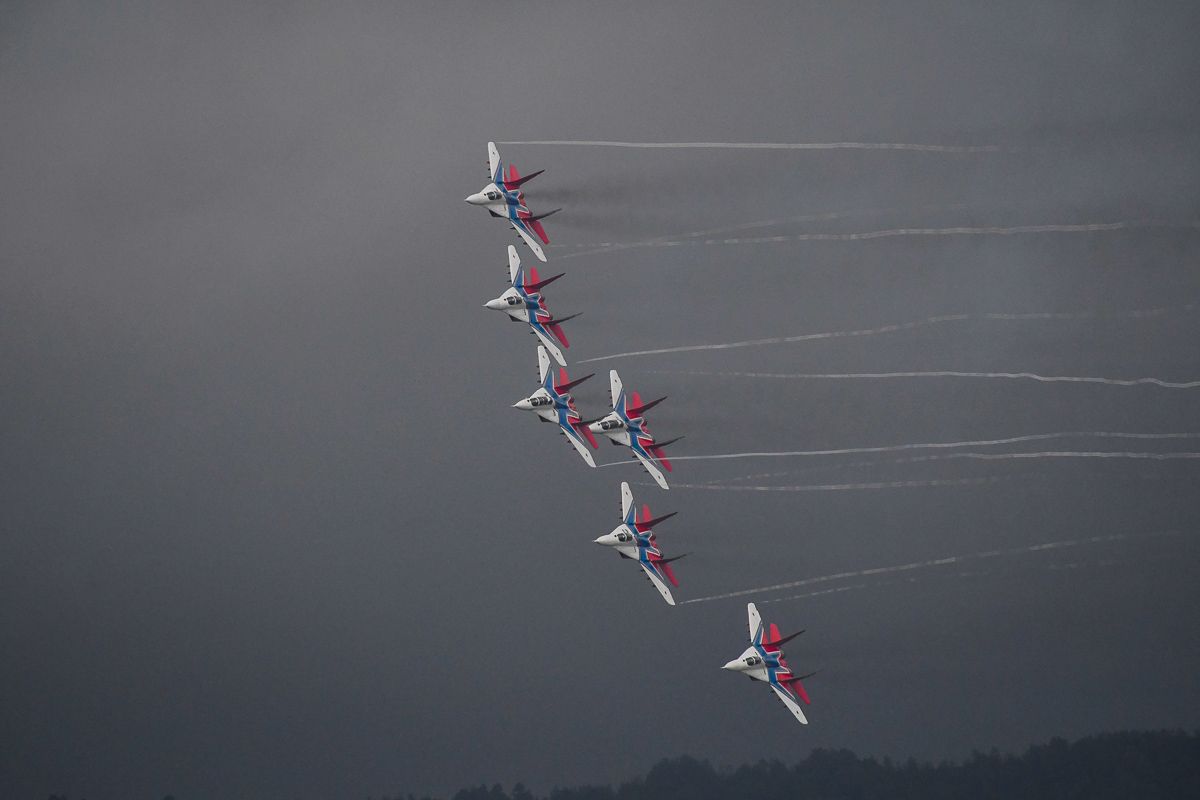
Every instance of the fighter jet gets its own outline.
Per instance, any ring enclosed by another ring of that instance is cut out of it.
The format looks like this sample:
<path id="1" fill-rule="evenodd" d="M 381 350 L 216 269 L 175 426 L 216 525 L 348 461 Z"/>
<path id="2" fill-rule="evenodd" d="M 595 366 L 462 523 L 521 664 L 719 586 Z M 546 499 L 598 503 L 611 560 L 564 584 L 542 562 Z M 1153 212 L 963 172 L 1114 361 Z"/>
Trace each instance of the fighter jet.
<path id="1" fill-rule="evenodd" d="M 538 346 L 539 371 L 541 387 L 530 396 L 513 404 L 514 408 L 535 412 L 540 421 L 557 423 L 562 433 L 590 467 L 596 467 L 591 454 L 583 442 L 585 438 L 593 448 L 599 446 L 575 409 L 574 402 L 568 391 L 589 378 L 595 373 L 570 382 L 566 370 L 560 370 L 559 380 L 555 381 L 551 370 L 550 359 L 544 347 Z"/>
<path id="2" fill-rule="evenodd" d="M 519 176 L 515 166 L 509 164 L 508 175 L 504 175 L 504 166 L 494 142 L 488 142 L 490 181 L 480 191 L 465 198 L 466 203 L 485 207 L 492 217 L 505 218 L 533 252 L 539 261 L 546 262 L 546 257 L 539 243 L 549 244 L 549 239 L 540 221 L 562 209 L 556 209 L 540 215 L 533 215 L 525 204 L 521 186 L 544 171 L 540 170 L 523 177 Z"/>
<path id="3" fill-rule="evenodd" d="M 647 472 L 662 489 L 670 489 L 658 464 L 669 472 L 673 469 L 661 450 L 683 437 L 678 437 L 665 442 L 657 443 L 647 429 L 642 414 L 664 400 L 665 396 L 656 400 L 643 404 L 638 393 L 632 392 L 628 399 L 617 370 L 610 370 L 610 389 L 613 411 L 609 414 L 588 424 L 590 431 L 608 436 L 612 443 L 628 446 Z"/>
<path id="4" fill-rule="evenodd" d="M 547 308 L 540 291 L 546 285 L 561 277 L 564 273 L 540 281 L 536 268 L 530 267 L 527 271 L 523 268 L 515 247 L 508 245 L 508 252 L 511 287 L 498 297 L 484 304 L 485 308 L 505 312 L 510 320 L 528 323 L 534 333 L 560 366 L 566 367 L 566 361 L 555 340 L 565 348 L 570 346 L 560 324 L 579 315 L 576 314 L 556 319 Z"/>
<path id="5" fill-rule="evenodd" d="M 799 676 L 794 675 L 785 660 L 781 645 L 802 634 L 803 630 L 783 638 L 774 622 L 766 629 L 753 602 L 747 605 L 750 638 L 750 645 L 740 657 L 726 664 L 721 668 L 745 674 L 753 680 L 768 682 L 775 694 L 802 724 L 807 724 L 807 720 L 799 704 L 800 699 L 806 704 L 810 704 L 809 698 L 800 681 L 816 673 Z"/>
<path id="6" fill-rule="evenodd" d="M 622 523 L 610 533 L 593 540 L 598 544 L 614 547 L 622 557 L 637 560 L 649 581 L 655 586 L 668 604 L 674 606 L 675 602 L 666 581 L 675 586 L 679 584 L 669 564 L 684 556 L 665 558 L 658 547 L 652 529 L 653 525 L 674 516 L 677 511 L 652 519 L 648 505 L 643 506 L 640 517 L 634 505 L 633 496 L 628 483 L 622 482 L 621 487 Z"/>

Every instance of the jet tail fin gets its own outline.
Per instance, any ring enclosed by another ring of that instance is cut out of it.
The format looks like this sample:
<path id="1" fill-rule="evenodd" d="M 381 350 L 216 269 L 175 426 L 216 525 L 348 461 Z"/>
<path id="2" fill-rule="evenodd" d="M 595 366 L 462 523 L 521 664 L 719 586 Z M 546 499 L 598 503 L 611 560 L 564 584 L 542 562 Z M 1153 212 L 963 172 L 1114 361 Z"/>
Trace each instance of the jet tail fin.
<path id="1" fill-rule="evenodd" d="M 801 630 L 786 637 L 780 638 L 774 641 L 764 642 L 764 646 L 774 647 L 777 648 L 801 635 L 806 631 Z M 777 635 L 777 630 L 773 624 L 772 627 L 772 633 Z"/>
<path id="2" fill-rule="evenodd" d="M 556 392 L 563 393 L 569 390 L 594 376 L 595 372 L 569 382 L 561 384 L 556 384 L 555 387 Z"/>
<path id="3" fill-rule="evenodd" d="M 530 180 L 544 172 L 544 170 L 539 170 L 522 177 L 518 175 L 514 166 L 510 165 L 510 174 L 509 179 L 505 181 L 506 188 L 511 189 L 517 189 Z"/>
<path id="4" fill-rule="evenodd" d="M 538 292 L 545 286 L 564 276 L 566 273 L 559 273 L 557 275 L 531 283 L 526 283 L 524 287 L 526 291 L 531 293 Z"/>
<path id="5" fill-rule="evenodd" d="M 528 220 L 532 222 L 539 221 L 553 215 L 562 210 L 561 207 L 542 214 L 531 216 Z M 528 180 L 528 177 L 524 179 L 524 180 Z"/>
<path id="6" fill-rule="evenodd" d="M 627 409 L 627 414 L 632 417 L 640 416 L 646 411 L 652 408 L 667 399 L 666 395 L 650 402 Z"/>
<path id="7" fill-rule="evenodd" d="M 670 513 L 651 519 L 641 521 L 637 525 L 647 528 L 653 528 L 653 526 L 670 518 L 676 515 L 679 512 L 670 512 Z"/>

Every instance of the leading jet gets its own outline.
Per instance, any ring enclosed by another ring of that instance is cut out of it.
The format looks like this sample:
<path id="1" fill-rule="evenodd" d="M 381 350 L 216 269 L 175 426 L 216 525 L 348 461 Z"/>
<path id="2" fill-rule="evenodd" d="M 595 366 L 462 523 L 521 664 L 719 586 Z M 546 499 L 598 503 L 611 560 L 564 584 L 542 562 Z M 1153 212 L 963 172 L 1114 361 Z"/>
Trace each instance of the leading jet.
<path id="1" fill-rule="evenodd" d="M 528 323 L 531 329 L 559 365 L 565 367 L 566 361 L 558 345 L 566 349 L 570 345 L 560 324 L 579 315 L 555 318 L 548 309 L 541 294 L 542 288 L 566 273 L 561 273 L 541 281 L 535 267 L 523 268 L 515 247 L 509 244 L 508 252 L 511 287 L 498 297 L 484 304 L 485 308 L 504 312 L 510 320 Z"/>
<path id="2" fill-rule="evenodd" d="M 750 645 L 740 657 L 725 664 L 722 669 L 743 673 L 753 680 L 767 682 L 776 695 L 792 713 L 800 723 L 807 724 L 807 720 L 799 704 L 801 700 L 806 704 L 810 704 L 809 698 L 800 681 L 814 675 L 795 676 L 785 660 L 784 653 L 781 648 L 783 644 L 800 635 L 803 631 L 781 638 L 778 627 L 773 622 L 768 628 L 763 624 L 754 603 L 749 603 L 747 607 L 750 638 Z"/>
<path id="3" fill-rule="evenodd" d="M 591 468 L 596 466 L 590 452 L 584 443 L 585 439 L 595 449 L 598 444 L 576 410 L 569 390 L 591 377 L 594 373 L 570 382 L 565 369 L 560 370 L 559 380 L 555 381 L 551 367 L 549 355 L 544 347 L 538 346 L 539 371 L 541 387 L 530 396 L 513 404 L 514 408 L 535 412 L 540 421 L 557 423 L 561 432 Z"/>
<path id="4" fill-rule="evenodd" d="M 626 445 L 659 486 L 664 489 L 670 489 L 659 465 L 668 472 L 672 471 L 671 465 L 662 452 L 665 447 L 677 441 L 680 437 L 663 442 L 656 442 L 646 427 L 643 413 L 666 399 L 665 396 L 648 403 L 643 404 L 637 392 L 632 392 L 627 396 L 617 370 L 610 370 L 610 394 L 612 401 L 612 412 L 602 418 L 592 421 L 589 425 L 591 432 L 605 435 L 615 444 Z"/>
<path id="5" fill-rule="evenodd" d="M 652 529 L 654 525 L 673 516 L 678 512 L 673 512 L 653 519 L 648 505 L 644 505 L 639 516 L 629 484 L 624 481 L 621 485 L 622 523 L 610 533 L 595 539 L 595 543 L 612 547 L 624 558 L 636 560 L 648 579 L 656 588 L 668 604 L 674 606 L 675 602 L 666 581 L 677 587 L 678 582 L 669 563 L 681 559 L 683 555 L 665 558 L 658 546 Z"/>
<path id="6" fill-rule="evenodd" d="M 543 244 L 549 244 L 549 239 L 540 221 L 562 209 L 556 209 L 540 215 L 533 215 L 525 204 L 521 186 L 544 171 L 540 170 L 523 177 L 519 175 L 515 166 L 510 164 L 506 177 L 504 166 L 494 142 L 488 142 L 490 180 L 480 191 L 465 198 L 466 203 L 486 208 L 491 216 L 506 219 L 533 252 L 539 261 L 546 262 L 546 257 L 537 239 Z"/>

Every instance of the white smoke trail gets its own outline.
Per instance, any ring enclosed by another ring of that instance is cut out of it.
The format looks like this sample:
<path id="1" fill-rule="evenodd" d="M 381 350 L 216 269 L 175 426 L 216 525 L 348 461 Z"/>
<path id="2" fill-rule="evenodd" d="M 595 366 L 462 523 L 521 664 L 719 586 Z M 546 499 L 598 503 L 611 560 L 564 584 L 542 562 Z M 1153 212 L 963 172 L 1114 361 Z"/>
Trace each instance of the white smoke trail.
<path id="1" fill-rule="evenodd" d="M 661 242 L 679 239 L 686 239 L 735 231 L 755 229 L 793 223 L 830 220 L 881 213 L 888 210 L 860 210 L 862 211 L 830 212 L 802 215 L 785 218 L 755 221 L 688 232 L 670 234 L 632 242 L 602 242 L 565 245 L 549 245 L 554 248 L 573 248 L 580 251 L 560 255 L 560 259 L 579 257 L 599 253 L 655 246 Z"/>
<path id="2" fill-rule="evenodd" d="M 947 323 L 974 320 L 1016 321 L 1035 320 L 1078 320 L 1102 318 L 1109 316 L 1113 318 L 1146 318 L 1166 315 L 1178 311 L 1191 312 L 1197 308 L 1197 304 L 1188 304 L 1180 307 L 1143 309 L 1117 312 L 1109 315 L 1101 315 L 1094 312 L 1060 312 L 957 314 L 937 315 L 914 321 L 863 329 L 813 333 L 709 344 L 700 344 L 622 352 L 585 359 L 578 363 L 584 363 L 628 357 L 711 350 L 722 350 L 827 339 L 881 335 Z"/>
<path id="3" fill-rule="evenodd" d="M 811 241 L 862 241 L 905 236 L 967 236 L 994 235 L 1005 236 L 1050 233 L 1082 233 L 1105 232 L 1148 227 L 1198 228 L 1200 223 L 1173 223 L 1162 220 L 1123 220 L 1114 222 L 1098 223 L 1022 225 L 1016 226 L 963 226 L 940 228 L 897 228 L 845 233 L 815 233 L 785 234 L 770 236 L 711 239 L 668 240 L 662 239 L 642 246 L 664 247 L 742 245 Z"/>
<path id="4" fill-rule="evenodd" d="M 1030 380 L 1047 383 L 1067 382 L 1100 384 L 1112 386 L 1130 387 L 1148 385 L 1171 389 L 1187 389 L 1200 388 L 1200 380 L 1176 382 L 1152 377 L 1128 379 L 1088 376 L 1051 376 L 1028 372 L 979 372 L 946 370 L 868 373 L 778 373 L 754 372 L 678 371 L 659 370 L 650 372 L 657 374 L 677 374 L 701 376 L 769 379 L 856 380 L 896 379 L 903 378 L 956 378 Z"/>
<path id="5" fill-rule="evenodd" d="M 948 454 L 942 457 L 948 459 L 957 458 L 987 460 L 1058 458 L 1113 458 L 1159 460 L 1194 459 L 1200 458 L 1200 452 L 1139 452 L 1117 451 L 1042 451 L 1036 452 L 1001 453 L 960 453 Z"/>
<path id="6" fill-rule="evenodd" d="M 837 581 L 852 578 L 899 573 L 972 561 L 1075 547 L 1098 543 L 1127 540 L 1131 538 L 1127 533 L 1078 539 L 1053 541 L 1029 546 L 991 550 L 895 565 L 848 571 L 702 597 L 683 601 L 684 604 L 697 603 L 789 589 Z M 1179 530 L 1154 532 L 1145 536 L 1150 537 L 1179 535 Z"/>
<path id="7" fill-rule="evenodd" d="M 813 142 L 791 143 L 759 142 L 646 142 L 591 140 L 532 140 L 498 142 L 504 145 L 577 146 L 645 149 L 739 149 L 762 150 L 879 150 L 948 153 L 975 153 L 1018 152 L 1016 148 L 993 145 L 953 145 L 876 142 Z"/>
<path id="8" fill-rule="evenodd" d="M 564 256 L 571 257 L 634 247 L 730 246 L 813 241 L 862 241 L 905 236 L 1005 236 L 1053 233 L 1084 233 L 1107 232 L 1129 229 L 1156 227 L 1195 229 L 1200 228 L 1200 223 L 1194 222 L 1179 223 L 1162 220 L 1141 219 L 1098 223 L 1021 225 L 1017 226 L 964 226 L 940 228 L 898 228 L 846 233 L 808 233 L 753 237 L 673 239 L 664 238 L 628 243 L 602 243 L 598 248 Z"/>
<path id="9" fill-rule="evenodd" d="M 683 489 L 696 489 L 718 491 L 791 492 L 830 491 L 845 491 L 935 487 L 990 484 L 1011 478 L 1013 476 L 991 476 L 987 477 L 948 479 L 911 480 L 877 482 L 778 486 L 772 485 L 724 484 L 705 483 L 697 484 L 672 483 L 672 488 Z"/>
<path id="10" fill-rule="evenodd" d="M 901 580 L 866 582 L 839 587 L 756 601 L 758 605 L 783 602 L 857 590 L 915 583 L 921 581 L 918 575 Z M 1092 562 L 1080 561 L 1047 564 L 1040 568 L 1048 571 L 1072 571 L 1090 567 L 1119 567 L 1128 562 L 1114 559 L 1103 559 Z M 1000 574 L 995 571 L 983 570 L 964 570 L 955 573 L 954 577 L 963 578 L 972 578 Z"/>
<path id="11" fill-rule="evenodd" d="M 968 313 L 936 316 L 911 322 L 894 324 L 865 329 L 814 333 L 712 344 L 692 345 L 624 352 L 580 360 L 580 364 L 625 357 L 707 350 L 718 350 L 825 339 L 880 335 L 953 321 L 962 321 L 972 318 Z"/>
<path id="12" fill-rule="evenodd" d="M 681 456 L 671 456 L 670 461 L 675 462 L 697 460 L 715 460 L 780 457 L 800 457 L 887 452 L 928 449 L 942 449 L 1013 444 L 1025 442 L 1064 438 L 1164 439 L 1181 439 L 1200 438 L 1200 433 L 1150 433 L 1095 431 L 1070 431 L 1025 435 L 995 439 L 948 442 L 912 443 L 893 445 L 815 450 L 767 451 Z M 633 460 L 601 464 L 597 467 L 625 466 L 639 463 Z"/>
<path id="13" fill-rule="evenodd" d="M 688 239 L 738 231 L 766 228 L 788 224 L 841 219 L 893 213 L 899 209 L 891 208 L 879 208 L 817 213 L 765 220 L 752 221 L 681 233 L 668 234 L 631 242 L 603 242 L 549 245 L 553 248 L 572 248 L 577 251 L 559 256 L 559 258 L 572 258 L 601 253 L 609 253 L 624 250 L 656 246 L 663 242 L 682 239 Z M 948 211 L 968 208 L 967 204 L 936 204 L 903 209 L 908 212 Z"/>

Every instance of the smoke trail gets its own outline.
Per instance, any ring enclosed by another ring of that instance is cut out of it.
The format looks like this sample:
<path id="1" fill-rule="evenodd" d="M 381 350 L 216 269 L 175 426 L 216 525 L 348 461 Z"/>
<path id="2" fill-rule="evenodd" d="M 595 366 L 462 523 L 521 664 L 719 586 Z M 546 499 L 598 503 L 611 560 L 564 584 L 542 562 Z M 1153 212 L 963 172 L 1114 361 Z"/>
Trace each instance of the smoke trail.
<path id="1" fill-rule="evenodd" d="M 800 143 L 738 142 L 640 142 L 593 140 L 534 140 L 498 142 L 504 145 L 580 146 L 647 149 L 740 149 L 763 150 L 878 150 L 953 153 L 1019 152 L 1016 148 L 993 145 L 952 145 L 875 142 L 822 142 Z"/>
<path id="2" fill-rule="evenodd" d="M 711 239 L 665 239 L 636 243 L 630 246 L 653 247 L 744 245 L 812 241 L 862 241 L 905 236 L 951 236 L 996 235 L 1004 236 L 1049 233 L 1083 233 L 1104 232 L 1147 227 L 1200 228 L 1200 223 L 1192 222 L 1180 223 L 1163 220 L 1125 220 L 1116 222 L 1096 223 L 1022 225 L 1018 226 L 965 226 L 941 228 L 899 228 L 847 233 L 817 233 L 785 234 L 770 236 Z M 611 248 L 599 248 L 605 252 Z M 583 255 L 592 251 L 574 254 Z"/>
<path id="3" fill-rule="evenodd" d="M 960 458 L 983 460 L 1027 459 L 1050 458 L 1115 458 L 1160 460 L 1193 459 L 1200 458 L 1200 452 L 1166 452 L 1090 451 L 1042 451 L 1038 452 L 1003 453 L 955 453 L 942 456 L 947 459 Z"/>
<path id="4" fill-rule="evenodd" d="M 830 484 L 785 485 L 768 485 L 710 482 L 696 484 L 672 483 L 672 488 L 718 491 L 791 492 L 842 491 L 937 487 L 993 484 L 1016 476 L 991 476 L 971 478 L 911 480 Z M 1074 458 L 1095 458 L 1149 460 L 1183 460 L 1200 459 L 1200 452 L 1171 452 L 1167 453 L 1116 451 L 1041 451 L 1037 452 L 1002 453 L 954 453 L 928 458 L 948 459 L 1004 460 L 1017 459 Z M 729 481 L 742 479 L 733 478 Z"/>
<path id="5" fill-rule="evenodd" d="M 778 486 L 769 485 L 719 484 L 712 483 L 690 484 L 671 483 L 672 488 L 720 491 L 793 492 L 870 490 L 904 488 L 915 488 L 989 484 L 1012 478 L 1012 476 L 993 476 L 989 477 L 949 479 L 912 480 L 880 482 L 804 485 Z"/>
<path id="6" fill-rule="evenodd" d="M 669 234 L 631 242 L 613 242 L 581 243 L 565 245 L 550 245 L 555 248 L 572 248 L 583 251 L 564 254 L 558 258 L 571 258 L 645 247 L 653 247 L 662 243 L 678 239 L 688 239 L 737 231 L 766 228 L 795 223 L 831 220 L 891 213 L 898 210 L 893 208 L 865 209 L 837 212 L 825 212 L 773 219 L 753 221 L 682 233 Z M 967 208 L 967 204 L 936 204 L 904 209 L 906 211 L 936 211 L 959 210 Z"/>
<path id="7" fill-rule="evenodd" d="M 691 345 L 626 352 L 595 357 L 578 361 L 579 364 L 624 357 L 650 355 L 705 350 L 718 350 L 825 339 L 880 335 L 953 321 L 970 320 L 971 314 L 956 314 L 931 317 L 913 322 L 894 324 L 867 329 L 815 333 L 713 344 Z"/>
<path id="8" fill-rule="evenodd" d="M 1035 320 L 1077 320 L 1103 318 L 1095 312 L 1036 312 L 1032 313 L 1016 313 L 952 314 L 932 316 L 919 320 L 864 329 L 813 333 L 720 343 L 687 345 L 625 352 L 600 356 L 582 360 L 578 363 L 586 363 L 617 358 L 708 350 L 722 350 L 827 339 L 881 335 L 947 323 L 974 320 L 1016 321 Z M 1197 308 L 1197 304 L 1188 304 L 1180 307 L 1143 309 L 1117 312 L 1107 316 L 1115 318 L 1130 318 L 1135 319 L 1161 316 L 1177 311 L 1191 312 Z"/>
<path id="9" fill-rule="evenodd" d="M 814 450 L 748 452 L 683 456 L 671 456 L 671 462 L 698 460 L 720 460 L 765 457 L 799 457 L 887 452 L 928 449 L 943 449 L 979 446 L 991 446 L 1063 438 L 1169 439 L 1181 439 L 1200 438 L 1200 433 L 1151 433 L 1092 431 L 1075 431 L 1034 434 L 986 440 L 922 443 L 910 443 L 894 445 Z M 597 467 L 623 466 L 639 463 L 632 460 L 602 464 Z"/>
<path id="10" fill-rule="evenodd" d="M 941 370 L 937 371 L 890 372 L 882 373 L 779 373 L 745 372 L 681 371 L 656 370 L 654 374 L 677 374 L 722 377 L 732 377 L 770 379 L 857 380 L 911 378 L 961 378 L 1030 380 L 1048 383 L 1063 382 L 1088 383 L 1127 387 L 1150 385 L 1172 389 L 1191 389 L 1200 387 L 1200 380 L 1174 382 L 1151 377 L 1128 379 L 1086 376 L 1049 376 L 1028 372 L 977 372 Z"/>
<path id="11" fill-rule="evenodd" d="M 1109 535 L 1070 540 L 1062 540 L 1022 547 L 999 549 L 927 560 L 898 565 L 846 571 L 837 573 L 686 600 L 683 604 L 704 602 L 788 589 L 831 582 L 851 578 L 897 573 L 972 561 L 1075 547 L 1106 542 L 1126 540 L 1132 538 L 1127 534 Z M 1179 535 L 1178 530 L 1150 533 L 1147 537 Z"/>
<path id="12" fill-rule="evenodd" d="M 782 602 L 856 590 L 916 583 L 921 578 L 914 576 L 901 580 L 867 582 L 787 596 L 756 601 L 758 605 Z M 1107 567 L 1122 566 L 1125 562 L 1114 559 L 1102 559 L 1093 562 L 1079 561 L 1047 564 L 1041 568 L 1048 571 L 1067 571 L 1090 567 Z M 963 578 L 972 578 L 999 574 L 995 571 L 981 570 L 965 570 L 956 573 L 954 577 Z"/>

